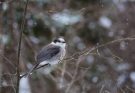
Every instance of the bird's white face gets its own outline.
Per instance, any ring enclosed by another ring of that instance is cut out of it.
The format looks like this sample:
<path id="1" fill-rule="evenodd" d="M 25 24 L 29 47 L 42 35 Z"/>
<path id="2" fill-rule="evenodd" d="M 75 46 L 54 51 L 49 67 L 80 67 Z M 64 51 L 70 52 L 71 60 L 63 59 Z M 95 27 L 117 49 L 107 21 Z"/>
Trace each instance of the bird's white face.
<path id="1" fill-rule="evenodd" d="M 51 44 L 59 46 L 63 48 L 67 47 L 66 46 L 66 43 L 64 39 L 62 38 L 58 38 L 54 40 Z"/>

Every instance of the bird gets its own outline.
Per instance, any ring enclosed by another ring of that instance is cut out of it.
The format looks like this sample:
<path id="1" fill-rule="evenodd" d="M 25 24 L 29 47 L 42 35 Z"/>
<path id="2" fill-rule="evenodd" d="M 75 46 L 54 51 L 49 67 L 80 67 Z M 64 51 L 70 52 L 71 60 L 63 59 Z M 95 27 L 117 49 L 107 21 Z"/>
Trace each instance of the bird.
<path id="1" fill-rule="evenodd" d="M 34 70 L 38 69 L 47 65 L 51 66 L 56 65 L 61 62 L 64 58 L 66 54 L 66 43 L 63 37 L 59 37 L 55 39 L 51 42 L 51 43 L 43 47 L 37 55 L 36 58 L 36 63 L 33 67 L 27 74 L 26 76 L 29 76 Z"/>

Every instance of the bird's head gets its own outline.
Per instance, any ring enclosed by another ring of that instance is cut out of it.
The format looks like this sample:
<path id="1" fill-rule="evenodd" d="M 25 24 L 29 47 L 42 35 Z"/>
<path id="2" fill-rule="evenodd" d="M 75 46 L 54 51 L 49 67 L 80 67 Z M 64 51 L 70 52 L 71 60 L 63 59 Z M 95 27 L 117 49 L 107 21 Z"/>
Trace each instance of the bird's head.
<path id="1" fill-rule="evenodd" d="M 54 39 L 52 43 L 52 44 L 62 47 L 64 47 L 65 49 L 66 43 L 63 37 L 59 37 L 59 38 Z"/>

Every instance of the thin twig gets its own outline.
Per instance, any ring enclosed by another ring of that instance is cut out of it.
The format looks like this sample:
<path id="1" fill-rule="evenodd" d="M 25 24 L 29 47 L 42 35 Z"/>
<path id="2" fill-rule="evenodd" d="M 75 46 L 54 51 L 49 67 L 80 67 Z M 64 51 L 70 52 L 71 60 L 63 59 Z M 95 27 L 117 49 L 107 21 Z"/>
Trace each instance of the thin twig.
<path id="1" fill-rule="evenodd" d="M 78 72 L 79 65 L 81 61 L 79 59 L 76 65 L 76 68 L 75 68 L 73 77 L 71 81 L 68 85 L 66 91 L 65 89 L 65 93 L 69 93 L 70 90 L 72 86 L 76 80 L 76 79 Z"/>
<path id="2" fill-rule="evenodd" d="M 1 54 L 0 53 L 0 57 L 1 57 L 6 60 L 6 62 L 10 64 L 15 71 L 16 69 L 16 64 L 13 64 L 8 58 Z"/>
<path id="3" fill-rule="evenodd" d="M 131 92 L 135 93 L 135 89 L 133 89 L 128 86 L 125 87 L 131 91 Z"/>
<path id="4" fill-rule="evenodd" d="M 125 38 L 114 40 L 104 44 L 99 45 L 90 49 L 90 50 L 85 52 L 83 55 L 87 55 L 93 51 L 99 48 L 104 47 L 111 44 L 123 41 L 130 40 L 135 40 L 135 38 L 133 37 L 128 37 L 126 38 Z"/>
<path id="5" fill-rule="evenodd" d="M 27 0 L 26 3 L 25 7 L 22 21 L 20 31 L 21 31 L 20 34 L 18 46 L 18 50 L 17 61 L 17 82 L 16 89 L 16 93 L 19 93 L 19 89 L 20 77 L 20 68 L 19 70 L 20 59 L 21 47 L 22 37 L 24 29 L 25 21 L 25 17 L 26 15 L 28 2 L 30 0 Z"/>
<path id="6" fill-rule="evenodd" d="M 13 80 L 11 76 L 9 76 L 11 81 L 11 86 L 14 86 L 11 88 L 13 88 L 14 93 L 16 93 L 15 85 L 14 85 Z"/>
<path id="7" fill-rule="evenodd" d="M 60 83 L 60 88 L 62 88 L 63 87 L 64 75 L 66 71 L 66 62 L 64 62 L 62 68 L 61 72 L 62 70 L 61 74 Z"/>
<path id="8" fill-rule="evenodd" d="M 108 42 L 104 44 L 101 44 L 97 46 L 86 48 L 85 50 L 77 52 L 72 55 L 68 57 L 63 59 L 65 61 L 79 60 L 75 57 L 78 56 L 86 56 L 90 54 L 92 54 L 93 56 L 93 54 L 96 55 L 97 55 L 97 53 L 91 53 L 94 51 L 99 49 L 100 48 L 104 47 L 108 45 L 110 45 L 114 43 L 118 43 L 119 42 L 129 40 L 127 41 L 131 40 L 129 41 L 135 40 L 135 37 L 131 36 L 131 37 L 124 38 L 111 41 Z M 120 57 L 112 55 L 113 57 L 118 58 L 121 62 L 122 60 Z M 104 56 L 102 56 L 102 57 L 103 57 Z M 99 56 L 99 55 L 98 55 L 98 56 Z M 101 56 L 101 55 L 100 55 L 100 56 Z"/>
<path id="9" fill-rule="evenodd" d="M 103 47 L 105 47 L 105 46 L 113 44 L 119 42 L 128 40 L 132 41 L 130 40 L 135 40 L 135 37 L 128 37 L 126 38 L 118 39 L 111 41 L 108 42 L 104 44 L 101 44 L 97 46 L 95 46 L 91 48 L 91 47 L 79 52 L 74 53 L 74 54 L 69 57 L 64 59 L 66 61 L 68 61 L 69 59 L 69 61 L 76 58 L 73 58 L 78 55 L 78 56 L 83 55 L 87 55 L 91 53 L 91 52 Z"/>
<path id="10" fill-rule="evenodd" d="M 103 85 L 102 85 L 99 93 L 102 93 L 105 86 Z"/>

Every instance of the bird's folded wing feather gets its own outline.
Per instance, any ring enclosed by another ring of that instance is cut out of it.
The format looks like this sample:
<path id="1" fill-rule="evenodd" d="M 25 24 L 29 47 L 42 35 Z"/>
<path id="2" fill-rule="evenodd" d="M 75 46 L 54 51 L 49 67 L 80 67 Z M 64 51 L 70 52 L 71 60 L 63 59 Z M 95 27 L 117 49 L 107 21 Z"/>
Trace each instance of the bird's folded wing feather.
<path id="1" fill-rule="evenodd" d="M 37 62 L 40 62 L 38 63 L 45 61 L 45 60 L 49 60 L 50 59 L 56 55 L 60 52 L 60 47 L 58 46 L 49 45 L 49 46 L 44 47 L 39 53 L 36 58 Z"/>

